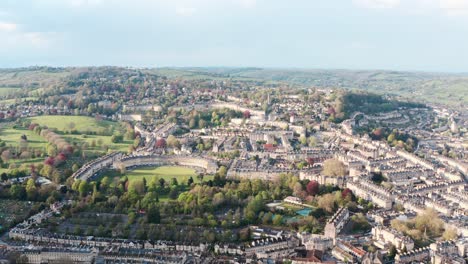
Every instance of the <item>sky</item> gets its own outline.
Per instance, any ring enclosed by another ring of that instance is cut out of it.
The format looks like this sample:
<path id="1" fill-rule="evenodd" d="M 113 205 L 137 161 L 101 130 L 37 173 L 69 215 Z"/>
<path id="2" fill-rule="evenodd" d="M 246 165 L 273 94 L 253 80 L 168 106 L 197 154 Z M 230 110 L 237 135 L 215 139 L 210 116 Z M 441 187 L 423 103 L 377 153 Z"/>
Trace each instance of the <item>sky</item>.
<path id="1" fill-rule="evenodd" d="M 144 67 L 210 67 L 214 66 L 334 69 L 379 69 L 447 72 L 468 72 L 468 0 L 0 0 L 0 67 L 19 67 L 40 65 L 57 66 L 93 66 L 106 65 Z"/>

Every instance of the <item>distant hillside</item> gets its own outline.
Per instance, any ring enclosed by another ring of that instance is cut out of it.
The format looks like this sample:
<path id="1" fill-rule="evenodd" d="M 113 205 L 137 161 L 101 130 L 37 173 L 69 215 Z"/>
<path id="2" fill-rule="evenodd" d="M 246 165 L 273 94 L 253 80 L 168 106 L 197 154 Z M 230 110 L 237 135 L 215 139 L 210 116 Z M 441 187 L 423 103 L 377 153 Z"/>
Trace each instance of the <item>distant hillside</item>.
<path id="1" fill-rule="evenodd" d="M 287 83 L 307 88 L 312 87 L 355 89 L 383 94 L 398 96 L 420 102 L 438 103 L 458 107 L 466 107 L 468 103 L 468 74 L 455 74 L 387 71 L 317 70 L 285 69 L 239 68 L 220 67 L 202 68 L 191 67 L 193 68 L 166 68 L 138 69 L 138 71 L 147 72 L 170 78 L 216 80 L 236 79 L 259 85 L 267 85 L 281 83 Z M 59 88 L 67 85 L 66 80 L 73 76 L 85 76 L 88 71 L 104 71 L 110 74 L 120 74 L 130 69 L 117 67 L 86 67 L 76 68 L 28 67 L 30 68 L 6 69 L 0 69 L 0 97 L 13 93 L 19 96 L 33 96 L 48 88 Z M 22 91 L 15 88 L 28 88 Z"/>
<path id="2" fill-rule="evenodd" d="M 349 89 L 358 89 L 383 94 L 387 94 L 401 96 L 423 102 L 440 103 L 455 106 L 463 106 L 468 104 L 468 75 L 456 74 L 432 73 L 408 72 L 384 71 L 362 71 L 340 70 L 299 70 L 277 69 L 246 69 L 245 71 L 225 72 L 232 77 L 237 76 L 289 82 L 306 86 L 327 87 L 335 87 Z"/>

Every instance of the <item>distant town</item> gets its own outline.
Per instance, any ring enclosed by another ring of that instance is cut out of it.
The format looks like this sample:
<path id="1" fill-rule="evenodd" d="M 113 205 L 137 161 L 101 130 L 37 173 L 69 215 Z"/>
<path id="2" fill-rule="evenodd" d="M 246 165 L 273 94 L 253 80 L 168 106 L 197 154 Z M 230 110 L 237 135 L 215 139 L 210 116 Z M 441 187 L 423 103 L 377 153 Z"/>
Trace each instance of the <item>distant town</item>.
<path id="1" fill-rule="evenodd" d="M 410 98 L 383 93 L 379 94 L 333 86 L 298 84 L 281 80 L 251 78 L 180 69 L 181 76 L 169 70 L 109 67 L 68 68 L 33 67 L 0 70 L 0 263 L 290 263 L 301 264 L 330 263 L 435 263 L 468 263 L 468 109 L 466 105 L 451 106 L 416 97 Z"/>

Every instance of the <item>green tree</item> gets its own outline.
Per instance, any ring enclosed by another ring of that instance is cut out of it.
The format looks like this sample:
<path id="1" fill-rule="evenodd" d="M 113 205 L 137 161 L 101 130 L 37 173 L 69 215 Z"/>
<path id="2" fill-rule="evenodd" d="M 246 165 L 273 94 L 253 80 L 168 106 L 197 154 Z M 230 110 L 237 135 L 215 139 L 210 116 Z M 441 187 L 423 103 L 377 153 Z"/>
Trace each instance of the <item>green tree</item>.
<path id="1" fill-rule="evenodd" d="M 24 200 L 26 197 L 26 191 L 24 187 L 18 184 L 14 184 L 10 189 L 10 196 L 15 199 L 17 199 Z"/>
<path id="2" fill-rule="evenodd" d="M 89 190 L 89 186 L 87 182 L 85 181 L 81 181 L 78 188 L 79 193 L 81 197 L 82 197 L 86 196 Z"/>
<path id="3" fill-rule="evenodd" d="M 344 164 L 340 161 L 336 159 L 329 159 L 324 162 L 324 165 L 322 173 L 327 176 L 345 176 L 346 174 L 346 168 Z"/>
<path id="4" fill-rule="evenodd" d="M 283 219 L 282 215 L 278 214 L 276 214 L 273 218 L 273 225 L 277 225 L 278 226 L 282 224 L 283 220 Z"/>
<path id="5" fill-rule="evenodd" d="M 218 170 L 218 174 L 222 177 L 226 177 L 227 173 L 227 168 L 224 166 L 220 166 L 220 168 Z"/>
<path id="6" fill-rule="evenodd" d="M 159 208 L 153 205 L 152 205 L 148 208 L 147 215 L 147 221 L 148 223 L 159 224 L 161 219 L 160 214 Z"/>
<path id="7" fill-rule="evenodd" d="M 26 186 L 26 191 L 28 200 L 35 200 L 37 195 L 37 188 L 36 188 L 34 179 L 30 178 L 31 179 L 28 179 Z"/>

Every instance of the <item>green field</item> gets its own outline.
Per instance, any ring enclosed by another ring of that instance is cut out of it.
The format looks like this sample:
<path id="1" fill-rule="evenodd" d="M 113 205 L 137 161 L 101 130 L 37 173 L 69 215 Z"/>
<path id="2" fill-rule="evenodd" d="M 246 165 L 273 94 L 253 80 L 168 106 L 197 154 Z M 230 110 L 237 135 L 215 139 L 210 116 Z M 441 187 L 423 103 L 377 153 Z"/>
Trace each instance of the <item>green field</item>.
<path id="1" fill-rule="evenodd" d="M 82 116 L 70 116 L 53 115 L 49 116 L 39 116 L 35 117 L 27 118 L 31 123 L 36 123 L 42 126 L 48 126 L 49 128 L 53 128 L 63 132 L 70 130 L 70 124 L 73 123 L 74 124 L 74 128 L 82 133 L 97 132 L 110 129 L 117 128 L 118 124 L 114 122 L 110 121 L 103 120 L 99 121 L 92 117 Z"/>
<path id="2" fill-rule="evenodd" d="M 145 178 L 148 184 L 155 177 L 159 178 L 163 178 L 164 180 L 169 181 L 173 178 L 177 179 L 179 183 L 186 183 L 191 176 L 195 182 L 199 182 L 199 180 L 196 176 L 197 174 L 195 170 L 190 168 L 185 167 L 173 166 L 161 166 L 159 167 L 140 167 L 133 170 L 129 170 L 124 174 L 128 177 L 129 181 L 133 181 L 137 179 Z M 209 180 L 211 176 L 205 176 L 202 180 Z"/>
<path id="3" fill-rule="evenodd" d="M 92 117 L 80 116 L 39 116 L 37 117 L 27 118 L 30 122 L 39 124 L 51 128 L 55 128 L 60 135 L 68 142 L 72 144 L 75 143 L 85 152 L 87 157 L 92 158 L 106 154 L 108 150 L 128 152 L 129 146 L 133 144 L 133 140 L 125 140 L 120 143 L 111 143 L 111 134 L 116 132 L 121 133 L 124 131 L 124 126 L 119 123 L 111 121 L 99 121 Z M 6 147 L 11 147 L 15 154 L 19 147 L 26 148 L 31 151 L 32 149 L 44 151 L 48 143 L 45 138 L 28 129 L 10 124 L 5 123 L 3 127 L 0 127 L 0 140 L 4 142 Z M 14 163 L 18 167 L 24 164 L 33 163 L 37 163 L 38 159 L 11 159 L 7 165 L 0 169 L 0 173 L 9 171 L 8 166 Z M 80 132 L 77 134 L 66 134 L 70 128 L 69 123 L 74 122 L 75 128 Z M 21 143 L 21 135 L 26 135 L 27 139 L 27 143 Z M 96 133 L 105 133 L 110 135 L 93 135 Z M 84 142 L 88 143 L 86 147 L 82 147 Z M 38 162 L 42 162 L 43 159 Z"/>
<path id="4" fill-rule="evenodd" d="M 20 88 L 4 87 L 0 87 L 0 96 L 6 96 L 11 94 L 14 93 L 14 92 L 19 90 Z"/>
<path id="5" fill-rule="evenodd" d="M 112 143 L 111 140 L 111 136 L 92 135 L 88 135 L 84 138 L 80 135 L 74 135 L 66 134 L 62 136 L 66 140 L 71 143 L 75 142 L 80 143 L 87 142 L 88 144 L 88 150 L 100 150 L 102 146 L 107 145 L 110 149 L 118 151 L 127 152 L 129 145 L 133 145 L 133 141 L 129 140 L 125 140 L 121 143 Z M 96 141 L 96 146 L 92 147 L 93 140 L 95 143 Z M 101 146 L 99 146 L 99 142 L 103 142 Z"/>
<path id="6" fill-rule="evenodd" d="M 35 97 L 24 97 L 26 98 L 22 98 L 10 99 L 0 100 L 0 105 L 9 105 L 17 103 L 21 103 L 27 101 L 35 101 L 39 98 Z"/>
<path id="7" fill-rule="evenodd" d="M 6 143 L 6 146 L 10 146 L 10 145 L 14 147 L 19 146 L 21 137 L 23 134 L 27 136 L 28 142 L 28 143 L 27 147 L 34 148 L 44 148 L 47 142 L 44 138 L 27 129 L 21 128 L 5 127 L 7 128 L 1 129 L 0 130 L 0 139 Z"/>

